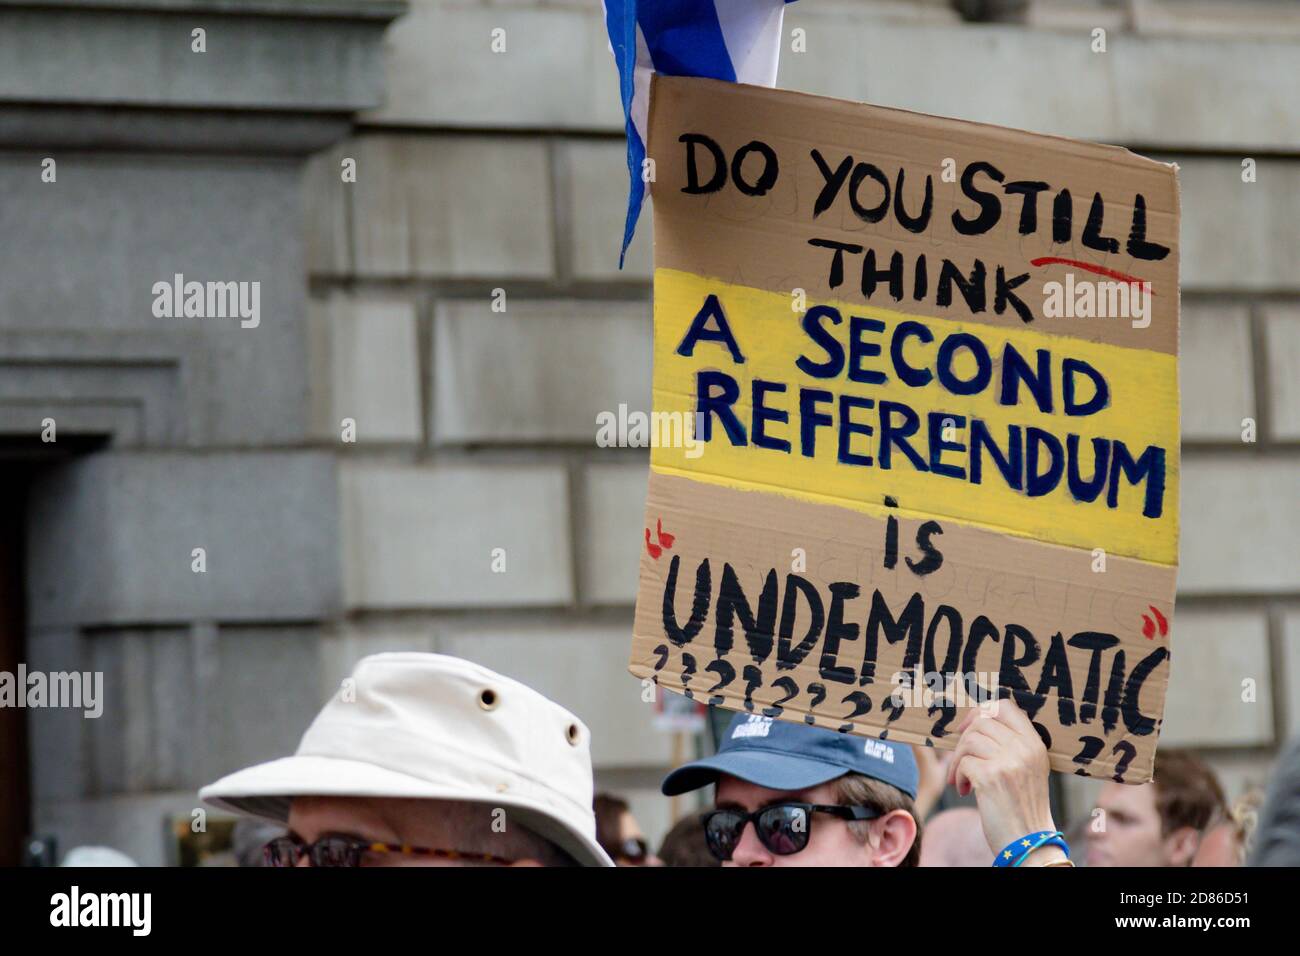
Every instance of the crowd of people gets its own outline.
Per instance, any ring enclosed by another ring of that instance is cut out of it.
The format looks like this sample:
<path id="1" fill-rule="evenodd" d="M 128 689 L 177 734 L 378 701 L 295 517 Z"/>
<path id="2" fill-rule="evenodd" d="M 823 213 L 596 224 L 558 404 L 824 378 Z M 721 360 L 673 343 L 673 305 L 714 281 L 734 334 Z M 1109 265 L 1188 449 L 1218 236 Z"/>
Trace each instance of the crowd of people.
<path id="1" fill-rule="evenodd" d="M 956 749 L 944 753 L 741 712 L 733 717 L 714 753 L 672 769 L 660 786 L 666 797 L 711 790 L 713 808 L 680 817 L 657 849 L 651 847 L 625 799 L 593 791 L 589 728 L 569 711 L 530 688 L 471 662 L 442 655 L 413 653 L 367 656 L 308 728 L 295 754 L 236 772 L 202 789 L 202 800 L 243 817 L 257 838 L 243 855 L 249 863 L 274 866 L 469 865 L 698 866 L 1215 866 L 1300 864 L 1300 741 L 1283 754 L 1268 796 L 1252 793 L 1230 806 L 1209 766 L 1189 751 L 1158 750 L 1153 781 L 1139 786 L 1104 782 L 1091 813 L 1062 830 L 1051 811 L 1048 754 L 1026 715 L 1010 699 L 971 710 L 959 727 Z"/>

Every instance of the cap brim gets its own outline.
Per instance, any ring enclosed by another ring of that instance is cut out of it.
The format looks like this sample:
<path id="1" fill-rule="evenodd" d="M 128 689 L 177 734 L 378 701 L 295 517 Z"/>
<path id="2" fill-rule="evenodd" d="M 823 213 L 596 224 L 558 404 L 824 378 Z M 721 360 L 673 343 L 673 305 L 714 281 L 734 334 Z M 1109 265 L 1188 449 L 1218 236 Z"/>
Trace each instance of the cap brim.
<path id="1" fill-rule="evenodd" d="M 332 796 L 464 800 L 512 809 L 522 826 L 557 845 L 584 866 L 615 866 L 611 859 L 592 837 L 571 826 L 541 802 L 502 792 L 487 798 L 481 791 L 438 784 L 366 762 L 321 756 L 298 755 L 282 758 L 235 772 L 199 790 L 200 799 L 227 812 L 286 825 L 292 798 L 303 796 Z"/>
<path id="2" fill-rule="evenodd" d="M 732 750 L 686 764 L 670 773 L 662 782 L 661 791 L 666 796 L 673 796 L 699 789 L 717 782 L 719 776 L 725 774 L 768 789 L 785 791 L 806 789 L 841 777 L 848 772 L 845 768 L 818 760 L 767 751 Z"/>

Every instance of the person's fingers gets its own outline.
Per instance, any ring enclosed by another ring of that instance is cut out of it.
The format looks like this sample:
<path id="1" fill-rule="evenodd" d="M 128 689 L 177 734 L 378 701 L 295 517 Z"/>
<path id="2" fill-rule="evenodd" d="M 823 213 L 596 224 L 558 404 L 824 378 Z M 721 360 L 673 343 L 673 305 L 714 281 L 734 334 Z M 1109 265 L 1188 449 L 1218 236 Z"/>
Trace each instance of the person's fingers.
<path id="1" fill-rule="evenodd" d="M 979 784 L 983 776 L 983 769 L 986 764 L 986 759 L 971 753 L 961 755 L 954 763 L 954 785 L 959 795 L 966 798 Z"/>
<path id="2" fill-rule="evenodd" d="M 1005 751 L 1005 742 L 980 732 L 978 727 L 969 731 L 963 738 L 961 752 L 978 756 L 982 758 L 991 759 L 996 758 Z"/>
<path id="3" fill-rule="evenodd" d="M 1014 698 L 1009 697 L 998 701 L 998 705 L 993 715 L 997 722 L 1019 734 L 1027 734 L 1038 738 L 1029 718 L 1025 713 L 1016 703 Z"/>
<path id="4" fill-rule="evenodd" d="M 997 702 L 991 701 L 986 703 L 973 706 L 969 708 L 963 718 L 958 724 L 955 729 L 956 733 L 960 734 L 966 730 L 973 722 L 982 717 L 992 715 Z"/>
<path id="5" fill-rule="evenodd" d="M 987 708 L 975 707 L 970 710 L 957 728 L 959 738 L 958 745 L 954 750 L 946 769 L 947 786 L 957 786 L 957 767 L 963 755 L 969 751 L 968 739 L 975 735 L 986 736 L 983 732 L 989 725 Z"/>
<path id="6" fill-rule="evenodd" d="M 981 721 L 973 724 L 962 733 L 957 745 L 952 754 L 946 775 L 948 785 L 957 787 L 959 779 L 959 768 L 965 756 L 974 755 L 983 758 L 991 758 L 998 754 L 1003 744 L 994 738 L 981 732 L 985 722 Z"/>
<path id="7" fill-rule="evenodd" d="M 1039 732 L 1026 713 L 1012 702 L 1002 702 L 1011 705 L 1001 707 L 995 722 L 1003 733 L 1007 735 L 1008 746 L 1018 746 L 1029 760 L 1036 762 L 1046 757 L 1048 748 Z"/>
<path id="8" fill-rule="evenodd" d="M 963 797 L 969 793 L 969 783 L 965 775 L 963 765 L 963 761 L 966 755 L 957 755 L 950 771 L 950 786 L 954 787 L 958 794 Z"/>
<path id="9" fill-rule="evenodd" d="M 950 761 L 946 769 L 945 775 L 947 786 L 957 786 L 957 773 L 962 757 L 965 753 L 963 746 L 966 738 L 964 732 L 958 742 L 957 746 L 952 753 Z"/>
<path id="10" fill-rule="evenodd" d="M 962 735 L 965 737 L 985 739 L 996 745 L 1000 750 L 1009 751 L 1016 746 L 1017 738 L 1017 733 L 989 717 L 975 719 Z"/>

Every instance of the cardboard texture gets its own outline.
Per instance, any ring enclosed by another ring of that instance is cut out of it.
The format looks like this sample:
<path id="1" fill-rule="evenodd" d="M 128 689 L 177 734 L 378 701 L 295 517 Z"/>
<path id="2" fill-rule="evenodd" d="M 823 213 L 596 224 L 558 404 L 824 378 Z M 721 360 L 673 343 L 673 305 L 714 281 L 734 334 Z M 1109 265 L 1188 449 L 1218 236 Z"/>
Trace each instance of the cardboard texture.
<path id="1" fill-rule="evenodd" d="M 1135 782 L 1149 781 L 1169 676 L 1178 537 L 1178 196 L 1175 168 L 1110 147 L 792 93 L 699 79 L 654 77 L 651 100 L 655 260 L 654 413 L 694 440 L 658 441 L 653 450 L 630 670 L 634 675 L 715 705 L 920 745 L 951 748 L 962 716 L 981 696 L 1014 696 L 1047 744 L 1053 769 Z"/>

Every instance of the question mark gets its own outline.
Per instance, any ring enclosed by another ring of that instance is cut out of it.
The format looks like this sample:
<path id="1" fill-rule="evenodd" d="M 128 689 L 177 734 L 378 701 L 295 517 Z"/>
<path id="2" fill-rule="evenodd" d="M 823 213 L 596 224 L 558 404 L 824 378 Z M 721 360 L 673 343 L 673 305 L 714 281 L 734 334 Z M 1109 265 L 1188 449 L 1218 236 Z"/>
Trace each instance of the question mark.
<path id="1" fill-rule="evenodd" d="M 693 699 L 693 693 L 687 686 L 696 672 L 697 667 L 695 658 L 690 653 L 682 653 L 682 662 L 683 668 L 681 676 L 682 689 L 685 696 L 689 699 Z"/>
<path id="2" fill-rule="evenodd" d="M 742 675 L 746 682 L 745 696 L 743 701 L 745 710 L 749 712 L 753 712 L 753 704 L 752 695 L 754 690 L 762 684 L 762 674 L 760 670 L 757 666 L 751 664 L 746 666 L 743 671 Z"/>
<path id="3" fill-rule="evenodd" d="M 907 708 L 892 695 L 884 700 L 884 704 L 889 711 L 887 719 L 887 723 L 891 723 L 899 719 Z"/>
<path id="4" fill-rule="evenodd" d="M 812 712 L 825 698 L 827 694 L 825 686 L 819 683 L 811 683 L 808 688 L 809 692 L 813 695 L 809 705 L 809 713 L 805 714 L 804 718 L 805 724 L 812 725 L 816 722 Z"/>
<path id="5" fill-rule="evenodd" d="M 761 714 L 772 719 L 778 717 L 785 711 L 783 705 L 799 693 L 799 688 L 793 678 L 787 676 L 777 679 L 772 686 L 781 689 L 786 692 L 786 696 L 775 702 L 770 706 L 763 709 Z"/>
<path id="6" fill-rule="evenodd" d="M 1082 736 L 1079 741 L 1083 746 L 1079 753 L 1073 758 L 1073 762 L 1081 764 L 1081 768 L 1075 771 L 1076 775 L 1088 775 L 1084 769 L 1104 747 L 1104 741 L 1100 738 L 1093 736 Z"/>
<path id="7" fill-rule="evenodd" d="M 735 668 L 727 661 L 719 657 L 706 667 L 706 672 L 719 674 L 719 681 L 708 689 L 707 693 L 714 694 L 708 700 L 709 706 L 720 706 L 725 700 L 724 695 L 712 693 L 729 685 L 735 679 Z"/>
<path id="8" fill-rule="evenodd" d="M 1119 741 L 1112 750 L 1112 754 L 1121 750 L 1121 747 L 1125 752 L 1124 757 L 1116 764 L 1115 773 L 1112 779 L 1116 782 L 1122 783 L 1124 774 L 1130 764 L 1137 754 L 1136 748 L 1129 741 Z"/>
<path id="9" fill-rule="evenodd" d="M 936 737 L 948 736 L 947 726 L 955 719 L 957 712 L 956 706 L 951 703 L 951 698 L 945 698 L 942 702 L 938 702 L 930 707 L 927 712 L 931 716 L 937 713 L 941 714 L 931 728 L 931 734 Z"/>
<path id="10" fill-rule="evenodd" d="M 666 664 L 668 657 L 668 646 L 662 644 L 654 649 L 653 653 L 660 656 L 659 660 L 654 669 L 656 672 L 663 669 Z"/>
<path id="11" fill-rule="evenodd" d="M 853 691 L 842 699 L 842 703 L 852 702 L 855 708 L 844 718 L 846 722 L 836 729 L 841 733 L 846 733 L 852 730 L 854 725 L 852 721 L 856 718 L 870 712 L 872 705 L 870 698 L 863 691 Z"/>

